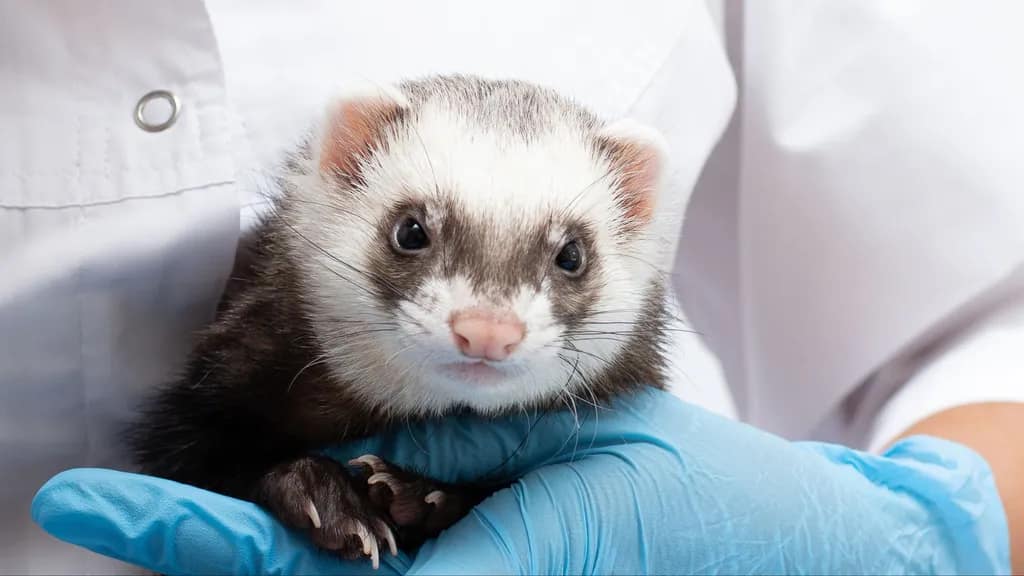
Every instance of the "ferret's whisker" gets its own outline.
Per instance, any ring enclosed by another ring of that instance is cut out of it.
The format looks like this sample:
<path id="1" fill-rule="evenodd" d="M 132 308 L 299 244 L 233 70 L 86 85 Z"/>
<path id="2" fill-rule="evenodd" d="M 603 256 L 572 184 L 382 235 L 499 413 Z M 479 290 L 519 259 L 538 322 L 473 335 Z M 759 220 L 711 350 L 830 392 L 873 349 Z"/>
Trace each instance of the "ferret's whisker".
<path id="1" fill-rule="evenodd" d="M 414 124 L 413 129 L 426 161 L 431 174 L 434 190 L 438 200 L 442 199 L 439 183 L 437 179 L 436 173 L 425 143 L 419 130 Z"/>
<path id="2" fill-rule="evenodd" d="M 329 359 L 329 354 L 323 354 L 316 357 L 300 369 L 293 377 L 286 388 L 286 395 L 290 393 L 295 383 L 303 372 L 313 366 L 325 362 Z"/>
<path id="3" fill-rule="evenodd" d="M 382 365 L 386 367 L 389 366 L 391 362 L 401 354 L 411 349 L 416 347 L 418 345 L 415 343 L 413 343 L 400 349 L 389 357 Z"/>
<path id="4" fill-rule="evenodd" d="M 574 430 L 573 434 L 574 438 L 574 442 L 573 453 L 569 461 L 574 462 L 576 459 L 579 443 L 579 431 L 581 427 L 579 420 L 578 411 L 575 400 L 570 392 L 568 396 L 572 405 L 572 411 L 574 418 Z M 564 390 L 568 393 L 568 388 Z"/>
<path id="5" fill-rule="evenodd" d="M 544 412 L 539 418 L 535 416 L 527 431 L 526 435 L 516 448 L 505 458 L 498 464 L 482 476 L 486 479 L 491 477 L 507 465 L 514 457 L 518 455 L 525 446 L 527 441 L 535 427 L 546 418 L 551 412 Z"/>
<path id="6" fill-rule="evenodd" d="M 609 366 L 614 366 L 615 364 L 613 362 L 594 353 L 577 348 L 570 343 L 572 342 L 566 342 L 571 347 L 557 347 L 570 352 L 574 352 L 579 354 L 583 354 L 605 363 Z"/>
<path id="7" fill-rule="evenodd" d="M 318 202 L 306 199 L 296 197 L 295 195 L 290 195 L 288 198 L 288 202 L 292 202 L 315 206 L 324 208 L 342 213 L 346 215 L 351 216 L 360 220 L 371 227 L 375 227 L 376 225 L 365 217 L 356 212 L 338 204 Z"/>
<path id="8" fill-rule="evenodd" d="M 326 336 L 321 340 L 325 343 L 333 343 L 344 338 L 355 338 L 371 334 L 393 332 L 397 332 L 397 328 L 369 328 L 371 329 L 361 330 L 353 332 L 337 333 Z"/>
<path id="9" fill-rule="evenodd" d="M 629 258 L 637 261 L 651 268 L 663 281 L 674 274 L 667 272 L 656 266 L 647 260 L 639 256 L 620 252 L 608 252 L 609 256 L 614 256 L 624 258 Z"/>
<path id="10" fill-rule="evenodd" d="M 595 179 L 577 193 L 571 201 L 560 210 L 560 216 L 564 218 L 568 217 L 570 212 L 577 202 L 596 184 L 607 178 L 607 174 L 602 174 Z"/>
<path id="11" fill-rule="evenodd" d="M 280 221 L 298 236 L 318 251 L 333 261 L 360 275 L 361 275 L 372 281 L 378 282 L 390 290 L 397 295 L 402 296 L 403 292 L 388 280 L 360 269 L 342 260 L 305 235 L 283 217 L 280 217 Z M 371 290 L 356 283 L 352 282 L 354 284 L 361 287 L 372 295 L 374 295 Z"/>

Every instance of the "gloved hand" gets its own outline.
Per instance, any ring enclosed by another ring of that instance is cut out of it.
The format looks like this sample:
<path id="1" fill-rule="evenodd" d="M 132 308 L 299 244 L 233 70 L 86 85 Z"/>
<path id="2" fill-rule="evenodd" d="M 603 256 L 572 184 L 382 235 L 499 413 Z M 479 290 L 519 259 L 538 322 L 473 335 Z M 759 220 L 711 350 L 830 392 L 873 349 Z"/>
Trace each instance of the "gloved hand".
<path id="1" fill-rule="evenodd" d="M 37 494 L 32 505 L 32 518 L 53 536 L 102 554 L 164 574 L 358 574 L 372 572 L 369 563 L 349 562 L 316 549 L 303 534 L 287 529 L 256 505 L 178 483 L 152 477 L 102 469 L 74 469 L 59 474 L 46 483 Z M 379 574 L 390 575 L 405 573 L 409 559 L 385 556 Z"/>
<path id="2" fill-rule="evenodd" d="M 649 391 L 615 402 L 611 408 L 580 410 L 578 421 L 572 412 L 491 422 L 467 417 L 407 429 L 338 449 L 341 460 L 371 452 L 451 482 L 495 473 L 523 476 L 516 484 L 485 501 L 467 517 L 410 557 L 386 558 L 383 573 L 727 573 L 1009 573 L 1007 524 L 989 469 L 976 454 L 956 444 L 922 436 L 901 441 L 882 458 L 825 444 L 791 443 L 678 401 L 666 392 Z M 163 481 L 105 471 L 79 470 L 57 476 L 41 489 L 33 505 L 34 518 L 46 529 L 61 538 L 163 572 L 263 573 L 367 572 L 368 563 L 347 563 L 310 549 L 301 536 L 287 531 L 252 505 Z"/>

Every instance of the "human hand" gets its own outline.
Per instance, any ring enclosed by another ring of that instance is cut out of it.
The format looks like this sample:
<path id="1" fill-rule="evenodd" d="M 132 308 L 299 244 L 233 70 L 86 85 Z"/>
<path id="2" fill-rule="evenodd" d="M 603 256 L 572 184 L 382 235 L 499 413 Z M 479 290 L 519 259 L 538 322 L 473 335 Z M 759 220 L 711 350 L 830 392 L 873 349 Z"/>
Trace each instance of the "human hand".
<path id="1" fill-rule="evenodd" d="M 957 444 L 925 436 L 904 439 L 880 457 L 834 445 L 788 442 L 743 424 L 724 419 L 655 391 L 617 402 L 613 410 L 597 414 L 579 430 L 580 449 L 563 449 L 544 466 L 527 474 L 510 489 L 497 494 L 477 507 L 472 514 L 420 550 L 409 574 L 550 573 L 972 573 L 987 574 L 1010 573 L 1006 518 L 988 466 L 977 454 Z M 558 438 L 563 433 L 540 429 L 533 434 Z"/>
<path id="2" fill-rule="evenodd" d="M 75 469 L 58 474 L 42 487 L 33 502 L 32 517 L 53 536 L 108 556 L 163 574 L 355 574 L 370 572 L 369 562 L 350 562 L 316 548 L 305 535 L 288 529 L 257 505 L 164 479 L 103 469 Z M 409 560 L 403 557 L 383 559 L 380 574 L 405 573 Z"/>
<path id="3" fill-rule="evenodd" d="M 478 506 L 471 514 L 411 557 L 384 558 L 383 573 L 793 572 L 996 572 L 1008 570 L 1005 519 L 985 463 L 958 445 L 927 438 L 910 439 L 894 447 L 886 457 L 875 457 L 829 445 L 793 444 L 685 404 L 666 393 L 652 391 L 616 401 L 610 409 L 585 410 L 578 421 L 570 412 L 493 421 L 464 417 L 409 428 L 332 451 L 342 461 L 369 451 L 444 481 L 463 481 L 500 474 L 522 479 Z M 367 563 L 347 562 L 312 548 L 302 535 L 288 531 L 254 505 L 167 481 L 108 471 L 80 470 L 59 475 L 41 489 L 32 509 L 35 519 L 51 533 L 99 552 L 166 573 L 348 573 L 369 571 Z"/>

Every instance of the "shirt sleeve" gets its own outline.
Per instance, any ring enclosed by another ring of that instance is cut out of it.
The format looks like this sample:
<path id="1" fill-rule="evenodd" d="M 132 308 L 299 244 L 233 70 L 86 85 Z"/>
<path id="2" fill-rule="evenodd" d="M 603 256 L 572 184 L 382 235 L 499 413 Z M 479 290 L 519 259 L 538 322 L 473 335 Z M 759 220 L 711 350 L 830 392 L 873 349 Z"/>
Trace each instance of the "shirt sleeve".
<path id="1" fill-rule="evenodd" d="M 979 403 L 998 402 L 1024 402 L 1024 294 L 1001 307 L 984 321 L 964 333 L 943 352 L 918 369 L 883 406 L 875 418 L 868 440 L 868 449 L 873 452 L 879 452 L 897 436 L 925 418 L 957 406 Z"/>

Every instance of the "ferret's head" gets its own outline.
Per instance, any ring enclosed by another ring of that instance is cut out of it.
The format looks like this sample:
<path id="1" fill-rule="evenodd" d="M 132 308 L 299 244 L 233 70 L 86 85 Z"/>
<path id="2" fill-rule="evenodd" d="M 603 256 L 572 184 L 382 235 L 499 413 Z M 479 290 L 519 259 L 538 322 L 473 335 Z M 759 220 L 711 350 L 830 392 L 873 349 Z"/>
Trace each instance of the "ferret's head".
<path id="1" fill-rule="evenodd" d="M 333 103 L 307 151 L 293 163 L 280 209 L 288 251 L 300 274 L 306 306 L 330 371 L 372 406 L 397 414 L 431 414 L 466 407 L 485 413 L 580 399 L 584 402 L 644 384 L 660 384 L 663 365 L 662 242 L 654 231 L 657 198 L 666 158 L 658 133 L 628 121 L 604 123 L 574 103 L 550 91 L 524 83 L 460 77 L 437 77 L 346 96 Z"/>

